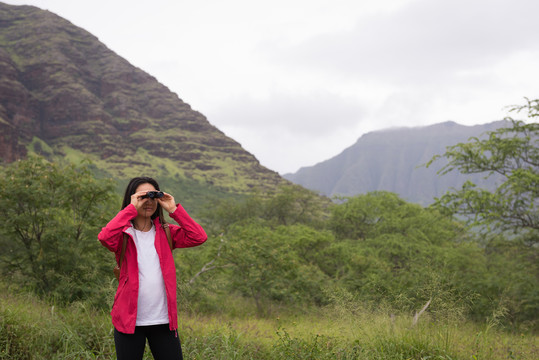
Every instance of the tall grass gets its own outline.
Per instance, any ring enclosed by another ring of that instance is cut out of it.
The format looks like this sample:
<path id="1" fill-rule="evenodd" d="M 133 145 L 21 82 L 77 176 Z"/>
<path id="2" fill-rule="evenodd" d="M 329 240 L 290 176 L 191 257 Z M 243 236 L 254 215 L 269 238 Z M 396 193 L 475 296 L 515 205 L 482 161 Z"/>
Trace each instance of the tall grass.
<path id="1" fill-rule="evenodd" d="M 180 335 L 185 359 L 408 359 L 464 359 L 468 360 L 493 359 L 539 359 L 538 336 L 533 334 L 511 334 L 498 329 L 495 322 L 480 324 L 448 319 L 432 319 L 426 311 L 414 327 L 412 314 L 392 315 L 383 309 L 374 310 L 364 309 L 345 312 L 340 309 L 327 308 L 322 312 L 305 312 L 301 315 L 287 314 L 270 318 L 259 318 L 251 316 L 199 315 L 182 313 L 180 320 Z M 115 359 L 112 329 L 108 312 L 95 310 L 80 303 L 60 308 L 29 295 L 3 293 L 0 297 L 0 359 Z M 144 358 L 152 359 L 148 350 Z"/>
<path id="2" fill-rule="evenodd" d="M 68 307 L 61 308 L 38 300 L 34 297 L 29 295 L 20 295 L 16 296 L 5 294 L 0 297 L 0 359 L 106 359 L 113 358 L 114 348 L 110 323 L 107 319 L 107 315 L 102 312 L 91 309 L 80 303 L 75 303 Z"/>

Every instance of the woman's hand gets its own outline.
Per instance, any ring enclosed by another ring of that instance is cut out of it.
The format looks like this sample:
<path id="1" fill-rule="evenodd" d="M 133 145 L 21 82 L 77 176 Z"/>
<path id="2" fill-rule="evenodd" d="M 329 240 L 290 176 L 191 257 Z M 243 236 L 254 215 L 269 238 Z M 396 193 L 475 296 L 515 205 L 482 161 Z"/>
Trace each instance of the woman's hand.
<path id="1" fill-rule="evenodd" d="M 137 210 L 141 209 L 142 206 L 144 202 L 144 199 L 141 198 L 147 194 L 147 191 L 140 191 L 135 193 L 131 196 L 131 204 L 133 204 Z"/>
<path id="2" fill-rule="evenodd" d="M 169 213 L 174 213 L 177 207 L 173 196 L 169 194 L 164 192 L 164 197 L 160 198 L 157 199 L 162 208 Z"/>

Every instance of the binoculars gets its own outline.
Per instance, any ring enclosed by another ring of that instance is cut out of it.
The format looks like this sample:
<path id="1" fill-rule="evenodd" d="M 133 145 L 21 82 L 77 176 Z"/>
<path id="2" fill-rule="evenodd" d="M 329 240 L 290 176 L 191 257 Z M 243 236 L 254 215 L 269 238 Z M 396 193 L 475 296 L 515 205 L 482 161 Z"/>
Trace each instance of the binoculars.
<path id="1" fill-rule="evenodd" d="M 152 199 L 162 198 L 164 195 L 164 193 L 160 191 L 149 191 L 145 194 L 147 195 L 142 196 L 141 199 L 149 198 Z"/>

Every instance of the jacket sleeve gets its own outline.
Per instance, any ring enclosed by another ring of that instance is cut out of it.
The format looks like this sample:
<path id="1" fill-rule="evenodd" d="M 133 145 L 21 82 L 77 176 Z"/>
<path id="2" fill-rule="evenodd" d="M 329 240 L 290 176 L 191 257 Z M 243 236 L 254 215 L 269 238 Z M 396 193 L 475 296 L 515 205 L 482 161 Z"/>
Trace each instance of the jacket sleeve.
<path id="1" fill-rule="evenodd" d="M 98 235 L 98 240 L 107 248 L 111 251 L 115 252 L 119 251 L 123 237 L 123 229 L 131 224 L 128 223 L 138 215 L 137 211 L 134 205 L 130 204 L 123 209 L 104 227 L 102 229 Z"/>
<path id="2" fill-rule="evenodd" d="M 207 236 L 203 228 L 198 223 L 194 221 L 180 204 L 177 204 L 176 212 L 168 214 L 181 226 L 170 225 L 174 248 L 182 248 L 198 246 L 207 240 Z"/>

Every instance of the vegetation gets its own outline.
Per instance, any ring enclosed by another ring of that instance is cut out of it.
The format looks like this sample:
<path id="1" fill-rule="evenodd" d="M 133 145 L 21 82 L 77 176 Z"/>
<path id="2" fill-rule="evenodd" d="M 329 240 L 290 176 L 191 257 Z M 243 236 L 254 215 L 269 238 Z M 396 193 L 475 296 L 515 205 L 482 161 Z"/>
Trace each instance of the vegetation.
<path id="1" fill-rule="evenodd" d="M 528 100 L 525 105 L 512 107 L 511 111 L 519 113 L 524 112 L 530 122 L 508 118 L 512 122 L 512 126 L 488 133 L 488 137 L 483 139 L 473 138 L 467 143 L 460 143 L 449 148 L 444 155 L 450 162 L 441 170 L 446 173 L 454 169 L 466 174 L 480 173 L 488 177 L 494 174 L 501 175 L 503 180 L 493 192 L 478 187 L 472 182 L 465 183 L 462 188 L 453 190 L 436 200 L 434 207 L 451 216 L 459 215 L 474 230 L 484 233 L 480 238 L 488 255 L 487 266 L 490 274 L 497 274 L 495 282 L 476 284 L 480 287 L 488 286 L 489 297 L 493 298 L 501 294 L 507 315 L 520 321 L 539 318 L 539 294 L 538 290 L 539 266 L 539 126 L 535 119 L 539 116 L 539 100 Z M 520 283 L 517 267 L 530 273 L 528 280 Z M 510 267 L 500 269 L 500 263 Z"/>
<path id="2" fill-rule="evenodd" d="M 478 188 L 471 182 L 466 182 L 461 189 L 450 192 L 438 199 L 437 205 L 447 213 L 464 215 L 470 224 L 483 227 L 488 231 L 493 230 L 510 231 L 523 235 L 532 243 L 539 241 L 539 123 L 535 122 L 528 123 L 510 118 L 513 127 L 503 128 L 489 133 L 486 139 L 472 138 L 470 142 L 450 146 L 444 155 L 450 162 L 440 171 L 444 174 L 456 169 L 460 172 L 466 174 L 481 173 L 488 177 L 494 174 L 502 175 L 504 181 L 492 192 Z M 512 111 L 525 111 L 529 119 L 533 121 L 539 116 L 539 100 L 528 101 L 526 105 L 513 107 Z"/>
<path id="3" fill-rule="evenodd" d="M 539 328 L 538 167 L 537 125 L 538 99 L 513 110 L 526 112 L 532 123 L 515 120 L 512 127 L 449 148 L 444 156 L 450 161 L 443 172 L 454 169 L 464 173 L 499 174 L 506 180 L 492 193 L 470 183 L 444 196 L 428 209 L 408 202 L 389 192 L 374 192 L 332 202 L 305 189 L 289 185 L 225 135 L 149 75 L 127 64 L 86 32 L 48 12 L 31 7 L 14 7 L 0 3 L 3 19 L 1 30 L 4 105 L 11 115 L 0 119 L 6 161 L 27 154 L 42 154 L 2 166 L 0 176 L 0 359 L 109 359 L 115 357 L 109 311 L 117 284 L 112 274 L 114 257 L 95 240 L 99 231 L 120 207 L 119 193 L 129 177 L 152 173 L 201 222 L 211 238 L 204 246 L 176 251 L 182 341 L 187 359 L 539 359 L 537 332 Z M 75 166 L 88 157 L 94 162 Z"/>
<path id="4" fill-rule="evenodd" d="M 499 155 L 476 161 L 493 170 L 501 157 L 512 164 L 505 183 L 492 195 L 471 187 L 451 193 L 429 208 L 409 203 L 390 192 L 374 192 L 332 202 L 298 186 L 282 186 L 273 194 L 256 193 L 242 198 L 221 197 L 194 213 L 210 236 L 203 246 L 174 252 L 179 280 L 178 295 L 184 353 L 188 359 L 533 359 L 538 357 L 537 334 L 539 327 L 539 271 L 537 229 L 503 217 L 512 213 L 500 205 L 517 209 L 519 218 L 537 219 L 537 199 L 533 181 L 538 181 L 535 160 L 523 162 L 520 150 L 531 160 L 536 150 L 536 128 L 515 120 L 513 128 L 490 134 L 488 139 L 448 148 L 449 166 L 468 170 L 477 157 L 462 157 L 473 152 Z M 100 228 L 113 216 L 120 201 L 113 183 L 94 177 L 92 164 L 77 166 L 50 162 L 39 156 L 5 166 L 0 173 L 0 244 L 4 250 L 0 256 L 0 359 L 107 359 L 114 355 L 109 314 L 116 283 L 112 275 L 113 257 L 95 239 Z M 476 215 L 472 219 L 453 216 Z"/>
<path id="5" fill-rule="evenodd" d="M 99 291 L 103 288 L 103 270 L 111 265 L 96 251 L 97 243 L 96 239 L 97 231 L 113 213 L 106 206 L 111 201 L 119 201 L 112 191 L 112 182 L 95 180 L 87 167 L 49 163 L 40 157 L 30 157 L 26 160 L 15 162 L 3 170 L 0 185 L 0 216 L 4 219 L 0 231 L 0 245 L 3 250 L 0 256 L 0 270 L 3 276 L 39 294 L 56 298 L 60 302 L 66 303 L 78 300 L 87 300 L 104 307 L 107 293 Z"/>
<path id="6" fill-rule="evenodd" d="M 267 318 L 195 315 L 183 312 L 180 317 L 180 334 L 184 359 L 270 359 L 302 359 L 325 360 L 364 359 L 384 360 L 399 359 L 490 359 L 536 359 L 538 353 L 537 336 L 507 333 L 498 328 L 495 321 L 483 324 L 466 323 L 458 321 L 433 322 L 428 316 L 413 327 L 411 316 L 401 315 L 391 317 L 383 310 L 354 313 L 340 307 L 325 307 L 324 314 L 312 313 L 307 316 L 299 315 Z M 0 359 L 41 359 L 45 360 L 88 359 L 114 359 L 114 344 L 108 311 L 97 310 L 80 302 L 63 307 L 44 302 L 29 294 L 9 294 L 3 285 L 0 294 Z M 147 349 L 144 359 L 153 359 Z"/>

